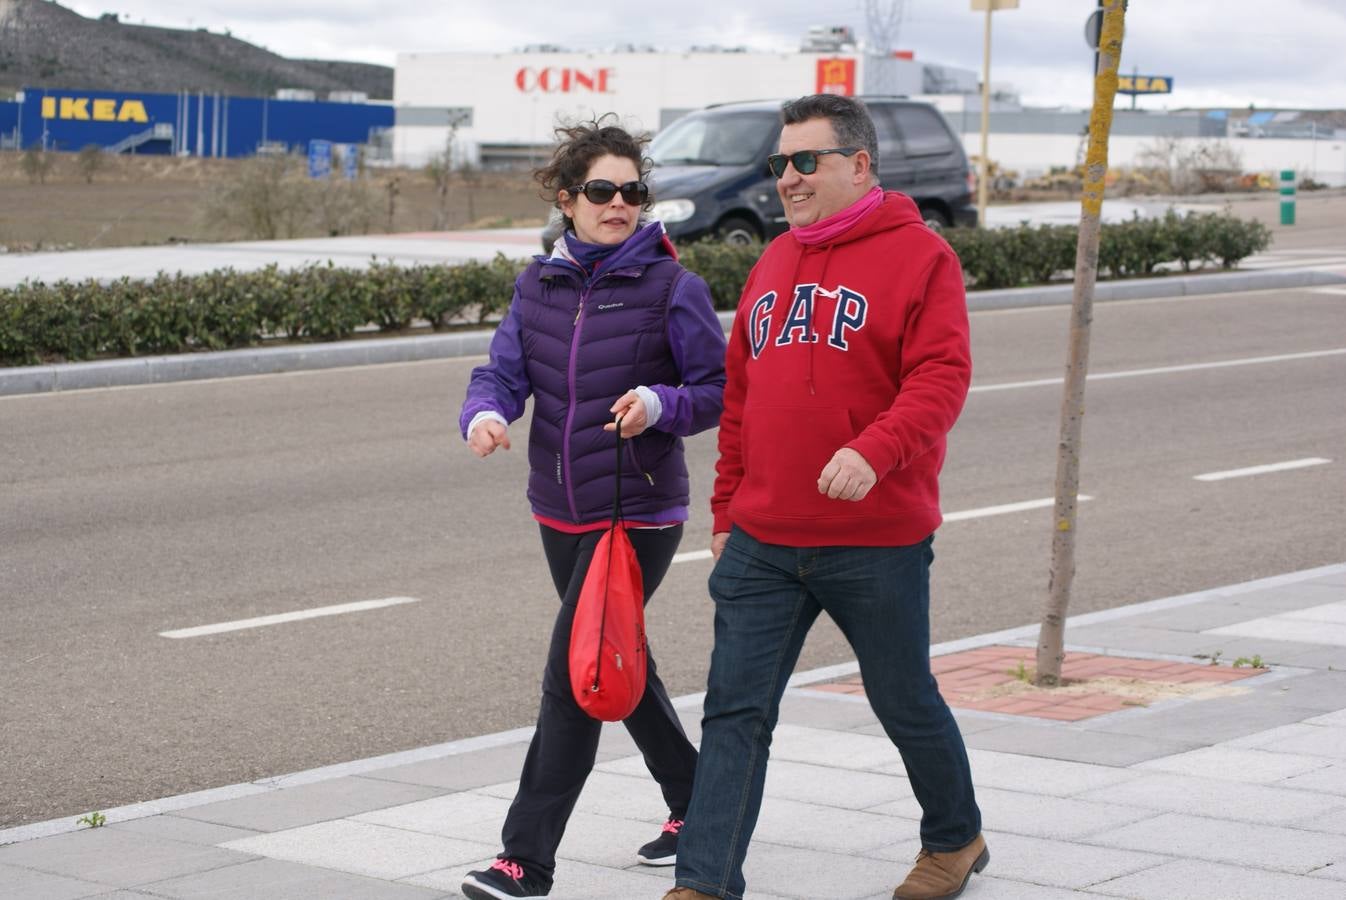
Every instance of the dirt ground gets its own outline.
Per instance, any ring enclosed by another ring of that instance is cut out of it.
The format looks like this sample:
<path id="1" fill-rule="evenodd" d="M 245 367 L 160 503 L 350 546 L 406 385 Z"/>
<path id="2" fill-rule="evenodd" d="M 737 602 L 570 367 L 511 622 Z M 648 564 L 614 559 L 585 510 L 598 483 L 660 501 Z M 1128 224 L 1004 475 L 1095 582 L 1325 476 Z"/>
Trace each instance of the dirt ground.
<path id="1" fill-rule="evenodd" d="M 76 154 L 53 154 L 53 167 L 44 184 L 34 184 L 22 170 L 18 152 L 0 152 L 0 248 L 15 251 L 99 248 L 242 239 L 250 236 L 221 228 L 204 214 L 208 196 L 239 167 L 239 161 L 135 156 L 105 157 L 89 184 L 79 170 Z M 1346 191 L 1336 190 L 1300 193 L 1295 227 L 1279 226 L 1279 196 L 1273 192 L 1188 196 L 1175 201 L 1208 205 L 1227 205 L 1237 215 L 1266 222 L 1275 231 L 1274 249 L 1346 245 Z M 480 174 L 470 182 L 458 178 L 451 186 L 447 209 L 448 228 L 542 225 L 548 210 L 529 174 Z M 433 230 L 438 202 L 433 182 L 424 171 L 404 168 L 372 170 L 368 175 L 380 200 L 372 231 L 408 232 Z M 394 176 L 398 182 L 390 224 L 388 216 L 387 187 Z M 316 226 L 294 236 L 326 236 Z M 1043 195 L 1040 200 L 1062 199 Z"/>
<path id="2" fill-rule="evenodd" d="M 239 165 L 235 160 L 131 156 L 107 157 L 89 184 L 79 170 L 75 154 L 53 154 L 54 165 L 44 184 L 33 184 L 21 168 L 19 153 L 0 152 L 0 247 L 16 251 L 44 249 L 81 249 L 240 239 L 249 235 L 224 231 L 208 220 L 204 211 L 209 196 Z M 514 175 L 480 174 L 471 183 L 458 178 L 451 186 L 447 206 L 448 228 L 542 225 L 549 210 L 526 173 Z M 422 170 L 400 168 L 369 171 L 378 199 L 374 231 L 410 232 L 431 230 L 435 223 L 438 200 L 433 180 Z M 387 214 L 387 185 L 394 176 L 398 181 L 390 229 Z M 296 237 L 327 236 L 318 228 L 303 231 Z"/>

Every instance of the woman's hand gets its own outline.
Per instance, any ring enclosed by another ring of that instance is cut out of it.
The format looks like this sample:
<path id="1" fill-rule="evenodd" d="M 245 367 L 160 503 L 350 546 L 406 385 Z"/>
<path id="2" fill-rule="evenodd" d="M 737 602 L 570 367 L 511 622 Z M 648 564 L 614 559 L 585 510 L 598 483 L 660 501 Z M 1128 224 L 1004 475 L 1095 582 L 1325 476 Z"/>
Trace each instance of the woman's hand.
<path id="1" fill-rule="evenodd" d="M 506 450 L 511 449 L 506 426 L 492 419 L 485 419 L 476 426 L 469 436 L 468 445 L 472 452 L 481 459 L 488 456 L 500 447 Z"/>
<path id="2" fill-rule="evenodd" d="M 622 429 L 622 437 L 627 438 L 635 437 L 648 428 L 648 415 L 644 404 L 635 391 L 631 390 L 623 395 L 614 403 L 610 409 L 614 416 L 621 419 Z M 616 431 L 616 425 L 615 421 L 604 426 L 605 431 Z"/>

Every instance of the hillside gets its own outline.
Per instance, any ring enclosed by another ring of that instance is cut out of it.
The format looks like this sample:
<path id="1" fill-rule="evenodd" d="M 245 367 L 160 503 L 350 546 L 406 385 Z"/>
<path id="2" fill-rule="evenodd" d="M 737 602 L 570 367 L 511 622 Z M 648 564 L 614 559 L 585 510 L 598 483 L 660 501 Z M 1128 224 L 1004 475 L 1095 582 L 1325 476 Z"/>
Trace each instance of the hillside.
<path id="1" fill-rule="evenodd" d="M 390 67 L 359 63 L 288 59 L 225 34 L 128 24 L 108 15 L 95 19 L 86 18 L 49 0 L 0 0 L 0 94 L 26 87 L 41 87 L 174 93 L 181 90 L 219 92 L 243 96 L 272 96 L 277 88 L 305 88 L 317 91 L 320 99 L 333 90 L 366 92 L 371 99 L 391 99 L 394 72 Z"/>

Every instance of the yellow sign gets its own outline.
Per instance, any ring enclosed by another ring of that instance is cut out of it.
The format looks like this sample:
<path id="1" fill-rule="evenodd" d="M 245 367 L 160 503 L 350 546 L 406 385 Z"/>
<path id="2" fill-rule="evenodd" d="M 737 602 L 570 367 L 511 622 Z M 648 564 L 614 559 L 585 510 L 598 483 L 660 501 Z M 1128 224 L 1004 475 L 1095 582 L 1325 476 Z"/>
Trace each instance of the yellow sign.
<path id="1" fill-rule="evenodd" d="M 1134 94 L 1161 93 L 1172 93 L 1173 78 L 1166 76 L 1127 75 L 1118 75 L 1118 92 Z"/>
<path id="2" fill-rule="evenodd" d="M 148 123 L 149 119 L 143 101 L 131 99 L 120 101 L 111 98 L 57 97 L 45 96 L 41 102 L 41 117 L 45 119 L 56 119 L 86 121 L 127 122 Z"/>

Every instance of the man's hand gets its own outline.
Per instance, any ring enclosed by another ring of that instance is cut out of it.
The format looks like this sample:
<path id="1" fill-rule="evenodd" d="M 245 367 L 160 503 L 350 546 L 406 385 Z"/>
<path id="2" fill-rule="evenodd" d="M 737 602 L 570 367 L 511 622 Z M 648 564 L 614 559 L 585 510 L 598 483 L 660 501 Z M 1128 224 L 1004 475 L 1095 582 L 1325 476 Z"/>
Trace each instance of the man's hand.
<path id="1" fill-rule="evenodd" d="M 488 456 L 498 448 L 509 450 L 510 444 L 506 426 L 492 419 L 485 419 L 477 425 L 469 436 L 468 445 L 472 452 L 481 459 Z"/>
<path id="2" fill-rule="evenodd" d="M 713 534 L 710 548 L 713 556 L 714 560 L 718 561 L 727 543 L 730 533 L 726 532 L 722 532 Z"/>
<path id="3" fill-rule="evenodd" d="M 843 448 L 837 451 L 821 472 L 818 481 L 818 491 L 833 499 L 858 501 L 864 498 L 877 481 L 877 474 L 860 453 L 850 448 Z"/>
<path id="4" fill-rule="evenodd" d="M 609 411 L 622 421 L 622 438 L 630 438 L 638 435 L 648 428 L 648 415 L 644 404 L 634 390 L 630 390 L 620 397 L 612 406 Z M 604 431 L 615 431 L 616 425 L 615 421 L 604 426 Z"/>

